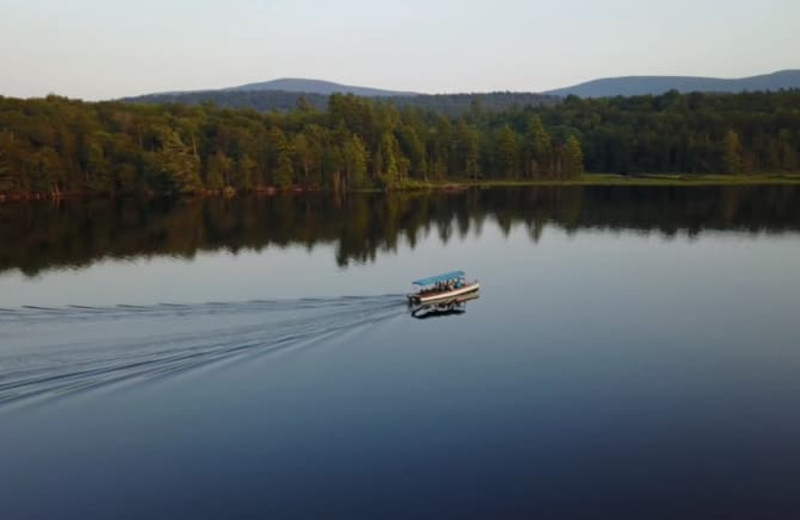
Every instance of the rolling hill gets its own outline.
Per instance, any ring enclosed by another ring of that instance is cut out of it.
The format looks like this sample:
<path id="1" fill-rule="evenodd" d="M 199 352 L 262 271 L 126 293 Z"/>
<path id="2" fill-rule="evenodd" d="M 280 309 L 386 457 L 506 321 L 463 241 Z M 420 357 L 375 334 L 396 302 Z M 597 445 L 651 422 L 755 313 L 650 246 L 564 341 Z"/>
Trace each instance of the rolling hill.
<path id="1" fill-rule="evenodd" d="M 800 88 L 800 70 L 785 70 L 773 73 L 736 79 L 727 79 L 704 77 L 674 76 L 633 76 L 597 79 L 569 87 L 544 92 L 549 95 L 562 96 L 575 95 L 586 98 L 661 94 L 671 90 L 676 90 L 683 93 L 690 92 L 734 93 L 748 91 L 775 91 L 783 89 Z"/>
<path id="2" fill-rule="evenodd" d="M 295 108 L 300 98 L 304 97 L 317 110 L 327 109 L 328 97 L 334 93 L 346 93 L 364 97 L 378 98 L 391 102 L 400 107 L 409 106 L 437 110 L 450 115 L 462 113 L 478 106 L 489 111 L 504 110 L 514 106 L 558 104 L 559 99 L 571 95 L 587 98 L 646 95 L 658 95 L 674 89 L 683 93 L 692 92 L 734 93 L 748 91 L 774 91 L 800 88 L 800 70 L 783 70 L 775 73 L 736 79 L 678 76 L 634 76 L 598 79 L 573 86 L 540 93 L 520 92 L 504 92 L 449 94 L 423 94 L 340 84 L 321 80 L 286 78 L 215 90 L 158 93 L 126 98 L 121 101 L 137 103 L 178 103 L 193 105 L 211 102 L 222 108 L 289 111 Z"/>
<path id="3" fill-rule="evenodd" d="M 329 95 L 335 93 L 348 93 L 365 97 L 390 97 L 413 96 L 418 94 L 413 92 L 393 91 L 368 87 L 345 85 L 327 81 L 296 78 L 284 78 L 264 82 L 252 83 L 225 89 L 227 91 L 249 92 L 264 91 L 275 91 L 298 92 L 313 94 Z"/>

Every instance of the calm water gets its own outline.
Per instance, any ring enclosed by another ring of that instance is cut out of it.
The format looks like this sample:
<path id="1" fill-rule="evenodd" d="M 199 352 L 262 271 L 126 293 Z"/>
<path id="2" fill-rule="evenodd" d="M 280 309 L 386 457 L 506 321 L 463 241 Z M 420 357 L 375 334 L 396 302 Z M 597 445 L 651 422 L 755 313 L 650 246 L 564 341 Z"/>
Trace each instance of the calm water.
<path id="1" fill-rule="evenodd" d="M 0 518 L 274 518 L 278 519 L 649 518 L 796 518 L 800 505 L 800 416 L 797 412 L 800 376 L 800 186 L 751 188 L 598 188 L 487 190 L 434 195 L 306 196 L 168 201 L 134 201 L 0 206 Z M 402 298 L 412 278 L 460 268 L 482 281 L 481 298 L 467 303 L 463 312 L 421 320 L 412 318 Z"/>

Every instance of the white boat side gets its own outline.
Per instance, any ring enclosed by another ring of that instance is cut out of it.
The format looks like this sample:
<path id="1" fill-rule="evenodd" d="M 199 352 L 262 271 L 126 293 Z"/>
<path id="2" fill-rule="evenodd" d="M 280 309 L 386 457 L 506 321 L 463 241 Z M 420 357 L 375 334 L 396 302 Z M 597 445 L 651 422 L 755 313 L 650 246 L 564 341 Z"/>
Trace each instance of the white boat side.
<path id="1" fill-rule="evenodd" d="M 417 294 L 412 294 L 408 295 L 409 300 L 416 303 L 427 303 L 435 301 L 444 300 L 453 298 L 479 290 L 480 285 L 477 281 L 465 285 L 462 287 L 446 291 L 423 295 Z"/>

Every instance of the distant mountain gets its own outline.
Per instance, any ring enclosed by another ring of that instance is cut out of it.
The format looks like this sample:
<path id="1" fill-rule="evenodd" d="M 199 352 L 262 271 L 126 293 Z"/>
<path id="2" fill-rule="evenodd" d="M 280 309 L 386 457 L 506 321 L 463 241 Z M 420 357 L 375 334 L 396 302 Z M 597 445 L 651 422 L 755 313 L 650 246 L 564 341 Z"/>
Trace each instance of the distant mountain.
<path id="1" fill-rule="evenodd" d="M 666 76 L 631 76 L 599 79 L 564 88 L 553 90 L 543 93 L 558 96 L 575 95 L 586 98 L 662 94 L 673 89 L 683 93 L 690 92 L 734 93 L 748 91 L 775 91 L 783 89 L 800 88 L 800 70 L 785 70 L 773 73 L 737 79 L 727 79 L 700 77 Z"/>
<path id="2" fill-rule="evenodd" d="M 261 91 L 281 91 L 328 95 L 335 93 L 348 93 L 365 97 L 390 97 L 413 96 L 418 94 L 413 92 L 394 91 L 365 87 L 345 85 L 321 80 L 290 78 L 283 78 L 270 81 L 255 83 L 224 89 L 228 91 L 246 91 L 250 92 Z"/>
<path id="3" fill-rule="evenodd" d="M 289 111 L 297 107 L 299 99 L 303 96 L 316 110 L 326 110 L 330 94 L 335 93 L 350 93 L 358 96 L 384 99 L 400 107 L 411 106 L 440 111 L 451 116 L 478 108 L 490 111 L 504 110 L 514 106 L 553 105 L 568 94 L 586 98 L 645 95 L 658 95 L 674 89 L 680 92 L 694 92 L 733 93 L 747 91 L 771 91 L 800 88 L 800 70 L 786 70 L 769 74 L 737 79 L 670 76 L 635 76 L 599 79 L 573 86 L 541 93 L 503 92 L 460 94 L 422 94 L 346 85 L 320 80 L 286 78 L 216 90 L 158 93 L 126 98 L 121 101 L 137 103 L 181 103 L 189 106 L 211 102 L 222 108 Z"/>

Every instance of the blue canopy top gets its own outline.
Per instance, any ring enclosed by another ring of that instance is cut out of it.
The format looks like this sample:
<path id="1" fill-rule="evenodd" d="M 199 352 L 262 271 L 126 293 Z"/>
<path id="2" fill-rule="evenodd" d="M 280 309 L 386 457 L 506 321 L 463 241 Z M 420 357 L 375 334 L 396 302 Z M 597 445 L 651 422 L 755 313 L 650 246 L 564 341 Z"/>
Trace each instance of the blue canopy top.
<path id="1" fill-rule="evenodd" d="M 429 285 L 433 284 L 437 282 L 441 282 L 459 278 L 464 277 L 465 273 L 462 271 L 454 271 L 434 276 L 417 280 L 412 282 L 414 285 L 423 286 Z"/>

